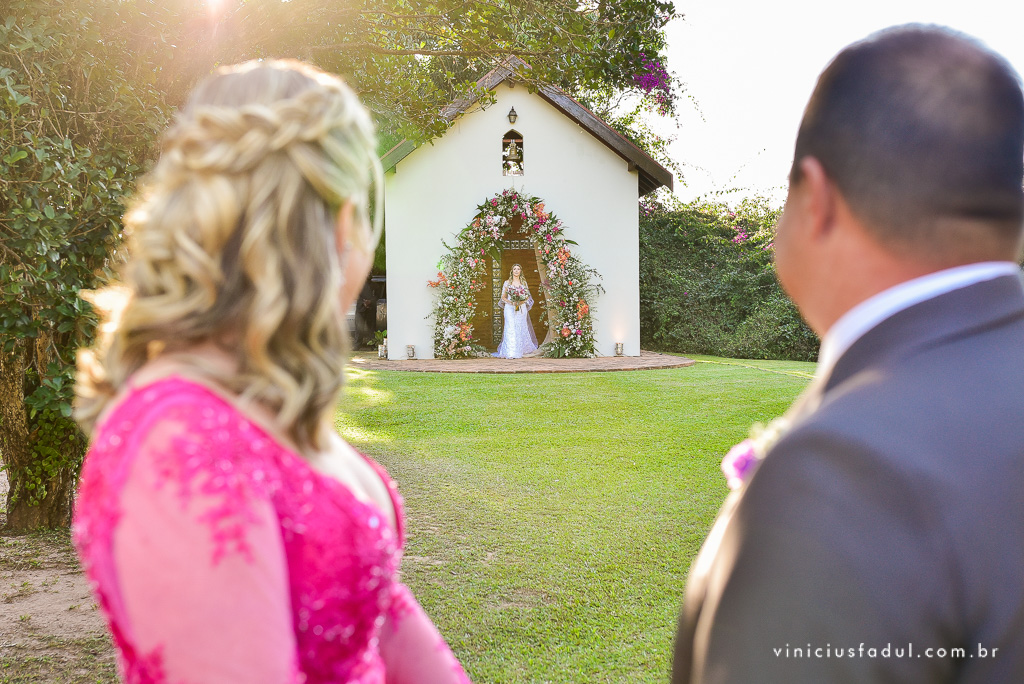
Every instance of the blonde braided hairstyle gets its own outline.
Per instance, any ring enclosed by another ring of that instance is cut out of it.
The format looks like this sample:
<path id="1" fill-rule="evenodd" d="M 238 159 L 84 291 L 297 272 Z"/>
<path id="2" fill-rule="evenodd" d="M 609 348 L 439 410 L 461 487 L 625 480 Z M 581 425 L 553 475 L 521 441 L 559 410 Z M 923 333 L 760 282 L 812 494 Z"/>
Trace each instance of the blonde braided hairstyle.
<path id="1" fill-rule="evenodd" d="M 355 215 L 351 248 L 372 252 L 381 233 L 382 175 L 371 118 L 351 89 L 339 79 L 298 61 L 269 61 L 222 68 L 199 85 L 164 136 L 160 159 L 142 184 L 124 219 L 129 254 L 118 283 L 93 294 L 93 302 L 121 298 L 110 310 L 93 349 L 80 351 L 75 418 L 90 433 L 99 415 L 132 374 L 156 353 L 230 339 L 239 370 L 226 378 L 197 360 L 196 368 L 246 401 L 254 400 L 270 408 L 299 448 L 323 448 L 321 428 L 334 407 L 343 377 L 349 337 L 339 295 L 345 277 L 344 258 L 339 260 L 335 228 L 341 206 L 351 201 Z M 368 194 L 372 183 L 375 187 L 375 216 L 370 229 Z"/>

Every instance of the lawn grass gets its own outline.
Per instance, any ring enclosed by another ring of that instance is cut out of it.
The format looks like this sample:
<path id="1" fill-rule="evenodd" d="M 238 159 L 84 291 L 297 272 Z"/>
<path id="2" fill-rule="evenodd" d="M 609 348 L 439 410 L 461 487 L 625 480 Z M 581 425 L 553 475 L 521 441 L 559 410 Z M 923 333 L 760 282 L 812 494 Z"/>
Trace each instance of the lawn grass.
<path id="1" fill-rule="evenodd" d="M 110 640 L 104 633 L 75 639 L 63 639 L 52 637 L 37 638 L 28 646 L 20 644 L 5 646 L 0 657 L 0 684 L 37 684 L 43 682 L 50 684 L 115 684 L 120 681 L 117 675 L 116 665 Z M 31 635 L 32 629 L 25 629 Z"/>
<path id="2" fill-rule="evenodd" d="M 685 575 L 727 491 L 718 466 L 723 452 L 746 435 L 751 423 L 779 416 L 808 381 L 814 364 L 698 357 L 692 368 L 634 372 L 518 375 L 486 375 L 350 371 L 345 401 L 336 421 L 344 437 L 388 466 L 406 497 L 408 533 L 403 575 L 478 684 L 525 682 L 664 682 Z M 116 681 L 112 649 L 106 635 L 87 633 L 58 637 L 33 615 L 19 616 L 18 598 L 46 589 L 20 579 L 57 569 L 78 571 L 67 532 L 0 539 L 0 572 L 14 635 L 0 628 L 0 684 L 43 681 L 67 684 Z"/>
<path id="3" fill-rule="evenodd" d="M 750 425 L 779 416 L 809 380 L 815 364 L 695 357 L 699 363 L 689 368 L 632 372 L 512 375 L 447 374 L 352 370 L 337 425 L 348 441 L 380 460 L 397 480 L 406 499 L 408 533 L 404 577 L 476 682 L 665 682 L 676 618 L 687 571 L 727 491 L 718 465 L 727 448 L 746 436 Z"/>

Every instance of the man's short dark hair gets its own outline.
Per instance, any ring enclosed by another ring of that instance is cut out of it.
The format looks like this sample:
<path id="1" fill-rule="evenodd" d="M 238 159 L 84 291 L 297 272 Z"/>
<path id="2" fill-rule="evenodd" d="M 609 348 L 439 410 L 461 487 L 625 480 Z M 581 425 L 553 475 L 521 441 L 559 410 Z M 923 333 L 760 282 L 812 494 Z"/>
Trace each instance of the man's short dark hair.
<path id="1" fill-rule="evenodd" d="M 884 245 L 930 249 L 941 252 L 956 248 L 966 237 L 943 235 L 949 225 L 990 225 L 999 243 L 1017 246 L 1024 217 L 1024 99 L 1019 78 L 1007 61 L 973 40 L 945 28 L 911 25 L 882 31 L 841 51 L 821 75 L 807 107 L 797 138 L 791 183 L 800 182 L 799 162 L 808 155 L 817 159 L 855 213 Z"/>

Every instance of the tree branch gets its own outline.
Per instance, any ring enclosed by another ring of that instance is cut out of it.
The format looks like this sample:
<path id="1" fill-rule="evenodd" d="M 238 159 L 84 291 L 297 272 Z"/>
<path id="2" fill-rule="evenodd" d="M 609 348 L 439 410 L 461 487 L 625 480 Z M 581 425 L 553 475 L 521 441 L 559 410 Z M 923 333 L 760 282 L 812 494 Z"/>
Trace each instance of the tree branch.
<path id="1" fill-rule="evenodd" d="M 477 49 L 473 50 L 455 50 L 419 49 L 395 49 L 385 48 L 369 43 L 350 43 L 346 44 L 339 44 L 319 46 L 313 46 L 309 49 L 316 51 L 351 51 L 362 50 L 372 52 L 376 54 L 397 55 L 446 56 L 459 56 L 468 57 L 491 56 L 499 53 L 498 51 Z M 510 54 L 517 56 L 547 56 L 556 53 L 552 51 L 516 51 Z"/>

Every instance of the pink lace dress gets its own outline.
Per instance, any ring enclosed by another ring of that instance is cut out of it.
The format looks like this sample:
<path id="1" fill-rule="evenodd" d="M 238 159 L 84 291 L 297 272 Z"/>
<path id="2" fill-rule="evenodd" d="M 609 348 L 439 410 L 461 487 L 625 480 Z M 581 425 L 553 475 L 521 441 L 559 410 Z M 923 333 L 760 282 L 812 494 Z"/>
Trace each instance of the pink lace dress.
<path id="1" fill-rule="evenodd" d="M 276 442 L 229 403 L 202 386 L 174 376 L 131 391 L 99 427 L 84 466 L 75 515 L 74 540 L 113 636 L 123 680 L 132 683 L 247 683 L 444 684 L 470 681 L 441 637 L 398 576 L 402 539 L 400 497 L 387 474 L 370 460 L 390 490 L 399 529 L 375 506 L 357 499 L 340 481 L 316 472 L 300 457 Z"/>

